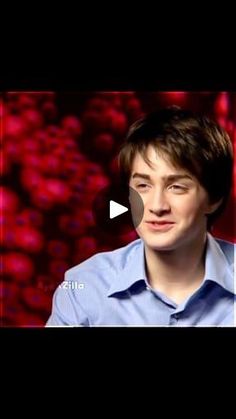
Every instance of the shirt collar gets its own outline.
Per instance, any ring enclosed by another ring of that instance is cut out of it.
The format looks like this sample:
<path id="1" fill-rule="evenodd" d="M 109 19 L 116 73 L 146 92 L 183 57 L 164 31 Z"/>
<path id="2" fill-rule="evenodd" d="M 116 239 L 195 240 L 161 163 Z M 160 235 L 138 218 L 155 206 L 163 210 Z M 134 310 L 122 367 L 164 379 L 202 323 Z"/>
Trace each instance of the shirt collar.
<path id="1" fill-rule="evenodd" d="M 205 265 L 205 271 L 204 282 L 208 280 L 213 281 L 228 291 L 234 294 L 236 291 L 234 285 L 233 264 L 232 262 L 231 266 L 225 255 L 218 242 L 208 233 L 207 236 L 207 243 Z"/>
<path id="2" fill-rule="evenodd" d="M 140 239 L 136 242 L 138 242 L 138 246 L 129 254 L 127 256 L 128 259 L 124 262 L 124 267 L 120 270 L 113 283 L 112 283 L 107 295 L 110 296 L 115 293 L 127 290 L 129 288 L 135 283 L 143 279 L 147 283 L 145 270 L 144 255 L 144 242 Z"/>
<path id="3" fill-rule="evenodd" d="M 214 238 L 208 233 L 207 236 L 207 243 L 205 265 L 205 274 L 203 282 L 209 280 L 213 281 L 235 295 L 233 268 L 233 264 L 230 265 L 220 246 Z M 110 296 L 118 292 L 124 291 L 131 287 L 135 283 L 142 280 L 148 285 L 145 270 L 144 242 L 140 239 L 137 247 L 128 255 L 123 267 L 114 280 L 110 287 L 107 295 Z"/>

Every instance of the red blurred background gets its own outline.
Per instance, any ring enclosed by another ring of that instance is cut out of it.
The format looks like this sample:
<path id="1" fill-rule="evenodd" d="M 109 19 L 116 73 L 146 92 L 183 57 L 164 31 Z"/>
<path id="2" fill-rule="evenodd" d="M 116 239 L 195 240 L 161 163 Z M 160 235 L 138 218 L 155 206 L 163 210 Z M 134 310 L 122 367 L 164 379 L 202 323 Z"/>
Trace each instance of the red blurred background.
<path id="1" fill-rule="evenodd" d="M 1 148 L 1 173 L 3 181 L 1 188 L 1 212 L 0 216 L 1 236 L 4 246 L 1 255 L 1 326 L 44 326 L 51 310 L 52 295 L 55 289 L 63 279 L 65 270 L 82 261 L 97 252 L 111 250 L 124 245 L 137 237 L 134 231 L 114 238 L 104 235 L 96 228 L 91 211 L 91 204 L 96 194 L 117 175 L 116 155 L 131 123 L 147 112 L 174 104 L 205 114 L 215 119 L 228 131 L 235 148 L 236 140 L 236 93 L 226 92 L 126 92 L 57 93 L 53 92 L 9 92 L 4 94 L 0 102 Z M 225 212 L 215 225 L 213 233 L 217 237 L 236 242 L 236 233 L 234 219 L 234 207 L 236 199 L 235 183 Z"/>

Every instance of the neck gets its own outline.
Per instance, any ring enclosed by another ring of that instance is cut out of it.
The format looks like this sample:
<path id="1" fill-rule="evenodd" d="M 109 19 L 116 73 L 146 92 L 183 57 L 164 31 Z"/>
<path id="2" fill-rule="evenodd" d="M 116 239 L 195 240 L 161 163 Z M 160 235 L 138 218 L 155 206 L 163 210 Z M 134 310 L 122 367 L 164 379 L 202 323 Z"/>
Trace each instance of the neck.
<path id="1" fill-rule="evenodd" d="M 162 292 L 177 302 L 181 301 L 199 287 L 204 277 L 205 270 L 204 263 L 204 253 L 206 241 L 206 234 L 205 234 L 194 242 L 194 246 L 187 245 L 177 249 L 166 251 L 157 251 L 149 248 L 145 245 L 146 268 L 148 280 L 152 288 Z"/>

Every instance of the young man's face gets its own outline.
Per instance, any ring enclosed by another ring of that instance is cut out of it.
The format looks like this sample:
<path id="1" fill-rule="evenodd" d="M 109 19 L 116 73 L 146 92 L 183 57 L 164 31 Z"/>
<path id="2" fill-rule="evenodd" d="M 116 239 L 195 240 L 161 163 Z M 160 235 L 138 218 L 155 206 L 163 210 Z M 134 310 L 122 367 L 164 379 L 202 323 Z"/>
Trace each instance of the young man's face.
<path id="1" fill-rule="evenodd" d="M 130 186 L 140 194 L 144 204 L 144 213 L 143 218 L 136 231 L 144 241 L 145 245 L 155 250 L 172 250 L 183 247 L 192 245 L 205 234 L 207 221 L 205 213 L 211 212 L 212 208 L 209 203 L 208 194 L 195 177 L 184 169 L 174 167 L 169 160 L 164 159 L 155 150 L 151 145 L 147 150 L 147 156 L 152 166 L 151 168 L 139 153 L 135 157 L 133 163 L 130 180 Z"/>

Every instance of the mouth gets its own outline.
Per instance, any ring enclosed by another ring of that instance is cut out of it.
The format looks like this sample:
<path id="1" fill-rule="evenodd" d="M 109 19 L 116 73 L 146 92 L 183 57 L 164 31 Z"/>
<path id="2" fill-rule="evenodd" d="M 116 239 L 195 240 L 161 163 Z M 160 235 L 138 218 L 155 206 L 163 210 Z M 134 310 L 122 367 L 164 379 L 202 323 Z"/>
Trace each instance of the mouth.
<path id="1" fill-rule="evenodd" d="M 165 220 L 167 221 L 146 221 L 146 223 L 150 229 L 160 231 L 166 231 L 173 227 L 173 225 L 176 223 L 169 221 Z"/>

